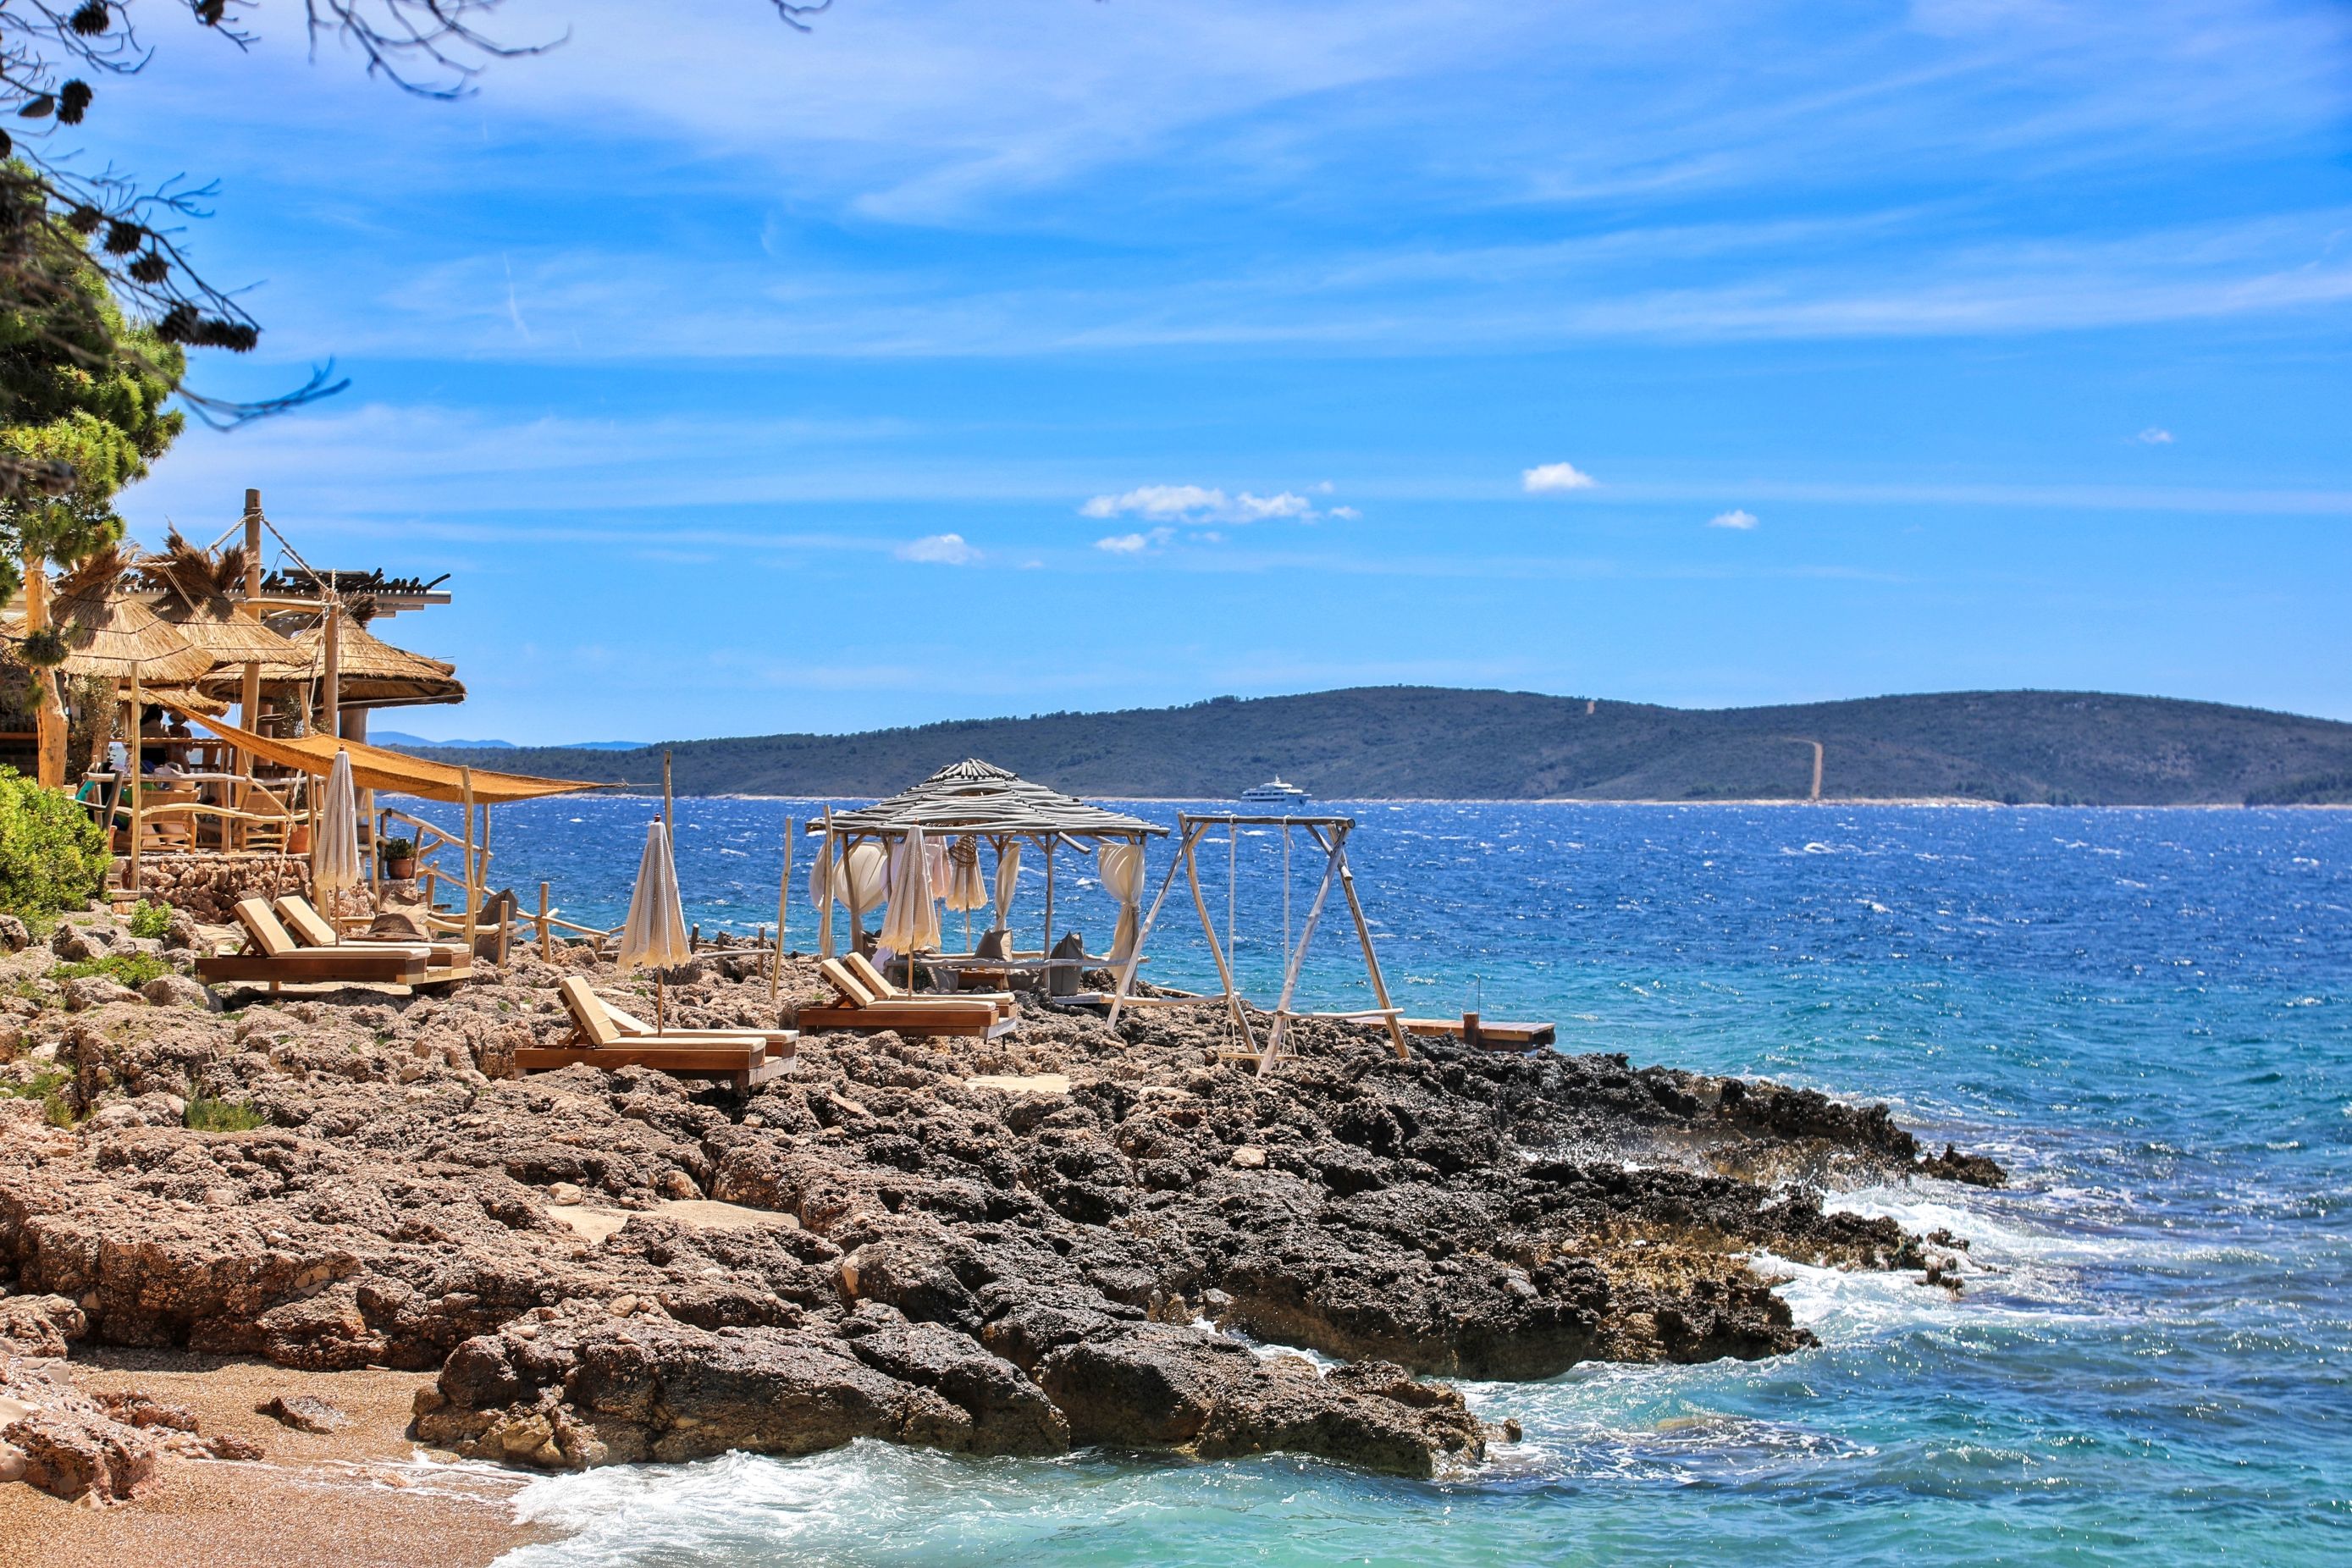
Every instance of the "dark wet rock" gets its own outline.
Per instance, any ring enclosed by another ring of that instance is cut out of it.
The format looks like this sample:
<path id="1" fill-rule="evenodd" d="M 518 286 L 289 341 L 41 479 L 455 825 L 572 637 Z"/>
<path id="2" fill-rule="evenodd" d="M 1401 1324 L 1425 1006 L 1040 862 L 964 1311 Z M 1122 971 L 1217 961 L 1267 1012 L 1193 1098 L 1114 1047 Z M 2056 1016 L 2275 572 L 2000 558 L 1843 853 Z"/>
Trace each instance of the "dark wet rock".
<path id="1" fill-rule="evenodd" d="M 1920 1174 L 1985 1187 L 2000 1187 L 2007 1184 L 2007 1173 L 1997 1162 L 1988 1156 L 1964 1153 L 1948 1142 L 1942 1153 L 1921 1159 L 1917 1167 Z"/>

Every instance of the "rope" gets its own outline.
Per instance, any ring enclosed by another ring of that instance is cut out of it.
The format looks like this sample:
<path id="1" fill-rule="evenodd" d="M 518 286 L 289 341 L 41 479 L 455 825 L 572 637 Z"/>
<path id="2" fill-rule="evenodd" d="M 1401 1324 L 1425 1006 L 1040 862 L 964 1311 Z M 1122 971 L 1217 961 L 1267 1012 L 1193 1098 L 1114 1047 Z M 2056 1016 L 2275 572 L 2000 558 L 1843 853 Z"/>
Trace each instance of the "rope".
<path id="1" fill-rule="evenodd" d="M 1286 823 L 1283 828 L 1283 859 L 1282 863 L 1284 922 L 1283 973 L 1287 975 L 1291 960 L 1292 927 L 1291 895 L 1291 834 L 1289 825 Z"/>

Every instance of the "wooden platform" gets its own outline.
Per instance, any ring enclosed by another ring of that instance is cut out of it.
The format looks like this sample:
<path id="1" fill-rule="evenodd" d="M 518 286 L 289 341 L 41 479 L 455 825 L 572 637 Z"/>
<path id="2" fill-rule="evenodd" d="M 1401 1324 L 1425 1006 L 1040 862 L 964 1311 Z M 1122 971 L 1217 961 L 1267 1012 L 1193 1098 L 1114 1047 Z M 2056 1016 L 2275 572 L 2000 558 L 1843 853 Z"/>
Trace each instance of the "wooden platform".
<path id="1" fill-rule="evenodd" d="M 1475 1044 L 1484 1048 L 1517 1051 L 1554 1045 L 1556 1036 L 1555 1024 L 1549 1022 L 1508 1022 L 1481 1019 L 1476 1022 Z M 1402 1026 L 1408 1034 L 1429 1037 L 1449 1036 L 1458 1039 L 1467 1039 L 1468 1020 L 1463 1018 L 1435 1019 L 1405 1017 L 1399 1020 Z"/>

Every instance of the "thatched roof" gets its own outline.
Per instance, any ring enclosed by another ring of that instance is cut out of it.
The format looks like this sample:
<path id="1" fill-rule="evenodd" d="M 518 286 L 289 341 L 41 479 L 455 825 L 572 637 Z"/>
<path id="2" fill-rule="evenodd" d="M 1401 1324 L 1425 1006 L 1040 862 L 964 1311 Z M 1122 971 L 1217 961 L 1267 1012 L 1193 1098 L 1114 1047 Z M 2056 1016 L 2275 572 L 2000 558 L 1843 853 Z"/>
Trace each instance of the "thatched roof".
<path id="1" fill-rule="evenodd" d="M 138 561 L 138 572 L 148 586 L 161 594 L 155 611 L 179 630 L 183 637 L 223 664 L 297 664 L 305 657 L 293 642 L 269 628 L 230 596 L 244 580 L 245 552 L 239 546 L 211 553 L 189 542 L 174 530 L 168 533 L 164 552 Z"/>
<path id="2" fill-rule="evenodd" d="M 1129 838 L 1166 835 L 1167 828 L 1084 802 L 981 761 L 969 759 L 940 770 L 919 785 L 861 810 L 834 816 L 830 821 L 835 833 L 898 833 L 915 826 L 927 832 L 1018 835 L 1064 835 L 1077 837 Z M 823 824 L 812 822 L 811 831 L 821 831 Z"/>
<path id="3" fill-rule="evenodd" d="M 125 579 L 125 563 L 118 552 L 110 550 L 91 559 L 61 582 L 48 609 L 50 621 L 68 651 L 60 668 L 69 674 L 130 679 L 135 667 L 143 682 L 162 686 L 185 685 L 201 679 L 213 669 L 215 661 L 147 607 Z"/>
<path id="4" fill-rule="evenodd" d="M 465 686 L 454 677 L 456 665 L 404 650 L 380 639 L 352 617 L 343 617 L 341 629 L 339 666 L 339 703 L 343 708 L 371 708 L 461 702 L 466 699 Z M 282 640 L 292 655 L 265 663 L 260 673 L 265 685 L 308 684 L 323 679 L 325 630 L 322 621 Z M 228 672 L 223 671 L 218 681 L 226 682 Z"/>

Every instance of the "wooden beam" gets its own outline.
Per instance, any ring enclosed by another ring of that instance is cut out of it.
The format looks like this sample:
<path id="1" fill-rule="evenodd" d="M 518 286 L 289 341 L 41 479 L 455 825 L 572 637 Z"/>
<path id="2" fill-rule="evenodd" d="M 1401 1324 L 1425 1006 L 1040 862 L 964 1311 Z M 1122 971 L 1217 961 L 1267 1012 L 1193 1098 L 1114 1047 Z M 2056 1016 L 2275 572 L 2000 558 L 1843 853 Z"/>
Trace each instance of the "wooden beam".
<path id="1" fill-rule="evenodd" d="M 1360 942 L 1370 983 L 1393 1045 L 1400 1058 L 1410 1058 L 1409 1049 L 1378 963 L 1371 935 L 1356 890 L 1351 871 L 1346 861 L 1344 847 L 1347 830 L 1337 828 L 1330 851 L 1339 868 L 1340 884 Z"/>

